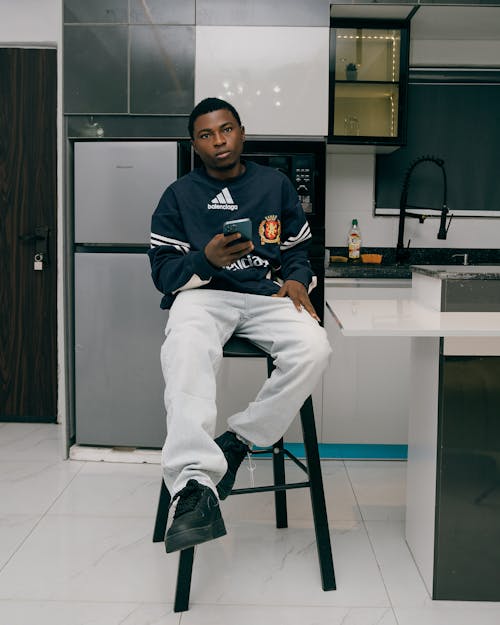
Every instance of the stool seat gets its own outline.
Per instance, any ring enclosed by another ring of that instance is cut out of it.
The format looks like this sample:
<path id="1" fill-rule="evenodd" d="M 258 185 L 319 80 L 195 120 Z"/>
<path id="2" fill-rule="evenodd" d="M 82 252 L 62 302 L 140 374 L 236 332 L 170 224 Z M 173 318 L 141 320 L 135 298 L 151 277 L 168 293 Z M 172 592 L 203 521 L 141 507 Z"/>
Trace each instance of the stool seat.
<path id="1" fill-rule="evenodd" d="M 241 357 L 245 358 L 252 357 L 261 358 L 270 356 L 263 350 L 249 340 L 233 334 L 223 347 L 223 357 Z"/>
<path id="2" fill-rule="evenodd" d="M 256 486 L 245 488 L 233 489 L 230 495 L 235 495 L 270 491 L 274 492 L 276 523 L 277 528 L 286 528 L 288 524 L 287 518 L 286 491 L 290 489 L 308 488 L 310 493 L 322 585 L 323 590 L 335 590 L 336 586 L 330 537 L 321 470 L 312 398 L 308 396 L 300 411 L 300 415 L 306 460 L 306 465 L 287 449 L 282 438 L 268 450 L 252 450 L 251 454 L 268 453 L 271 449 L 272 453 L 274 484 L 267 486 Z M 190 547 L 180 552 L 179 559 L 176 592 L 174 606 L 174 613 L 188 610 L 195 547 Z M 270 355 L 247 339 L 234 335 L 224 344 L 223 357 L 267 358 L 268 375 L 272 374 L 274 367 L 273 359 Z M 153 538 L 153 542 L 164 541 L 170 496 L 162 478 Z M 306 473 L 308 479 L 303 482 L 286 483 L 285 475 L 285 457 L 291 460 Z"/>

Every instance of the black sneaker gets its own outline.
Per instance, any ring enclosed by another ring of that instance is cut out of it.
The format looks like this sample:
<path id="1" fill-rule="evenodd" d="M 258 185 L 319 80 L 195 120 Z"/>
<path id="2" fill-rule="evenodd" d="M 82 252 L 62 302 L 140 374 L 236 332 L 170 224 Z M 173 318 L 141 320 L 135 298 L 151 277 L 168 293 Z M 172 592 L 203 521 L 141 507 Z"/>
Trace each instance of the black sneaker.
<path id="1" fill-rule="evenodd" d="M 225 474 L 216 486 L 220 499 L 223 500 L 228 497 L 233 487 L 236 477 L 237 471 L 246 455 L 249 451 L 249 447 L 244 443 L 238 439 L 236 435 L 230 431 L 225 432 L 214 440 L 222 450 L 227 462 L 228 468 Z"/>
<path id="2" fill-rule="evenodd" d="M 195 479 L 190 479 L 185 487 L 174 496 L 171 506 L 176 503 L 173 521 L 165 535 L 165 547 L 167 553 L 185 549 L 222 536 L 226 534 L 225 526 L 220 511 L 219 503 L 215 494 L 209 487 L 199 484 Z"/>

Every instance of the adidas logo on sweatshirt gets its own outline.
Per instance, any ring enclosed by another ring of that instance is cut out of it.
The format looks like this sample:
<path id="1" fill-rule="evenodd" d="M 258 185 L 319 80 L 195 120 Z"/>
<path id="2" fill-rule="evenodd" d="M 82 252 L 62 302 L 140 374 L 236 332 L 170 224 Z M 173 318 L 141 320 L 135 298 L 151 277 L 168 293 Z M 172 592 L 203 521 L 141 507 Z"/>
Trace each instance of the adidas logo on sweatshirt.
<path id="1" fill-rule="evenodd" d="M 234 203 L 233 199 L 228 188 L 226 186 L 222 191 L 215 196 L 207 206 L 207 210 L 226 210 L 233 211 L 238 210 L 238 205 Z"/>

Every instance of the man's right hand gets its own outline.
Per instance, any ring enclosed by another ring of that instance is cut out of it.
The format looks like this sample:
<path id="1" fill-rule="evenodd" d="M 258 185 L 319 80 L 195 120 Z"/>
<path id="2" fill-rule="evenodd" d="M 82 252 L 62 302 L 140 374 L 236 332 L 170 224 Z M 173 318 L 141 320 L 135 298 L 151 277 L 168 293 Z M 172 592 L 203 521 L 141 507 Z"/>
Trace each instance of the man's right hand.
<path id="1" fill-rule="evenodd" d="M 240 233 L 235 233 L 229 235 L 217 234 L 209 241 L 204 250 L 205 256 L 211 264 L 219 268 L 229 265 L 235 261 L 251 252 L 254 248 L 252 241 L 246 241 L 235 243 L 241 237 Z"/>

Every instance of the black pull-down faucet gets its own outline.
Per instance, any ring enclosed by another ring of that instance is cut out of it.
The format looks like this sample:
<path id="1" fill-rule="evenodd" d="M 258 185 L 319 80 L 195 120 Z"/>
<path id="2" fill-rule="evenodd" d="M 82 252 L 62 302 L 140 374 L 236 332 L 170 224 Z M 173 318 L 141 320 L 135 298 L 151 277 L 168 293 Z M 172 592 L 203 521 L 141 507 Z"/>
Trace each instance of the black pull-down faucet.
<path id="1" fill-rule="evenodd" d="M 407 248 L 404 247 L 404 226 L 406 217 L 417 218 L 422 224 L 428 215 L 413 213 L 406 210 L 407 208 L 437 211 L 441 211 L 440 227 L 437 236 L 438 239 L 446 239 L 448 230 L 453 216 L 451 216 L 447 226 L 446 220 L 449 210 L 447 204 L 447 179 L 443 160 L 433 156 L 424 156 L 418 158 L 412 163 L 407 171 L 404 179 L 400 201 L 399 225 L 398 232 L 398 239 L 396 249 L 396 263 L 403 263 L 408 260 L 410 254 Z M 441 169 L 443 180 L 443 199 L 441 208 L 433 208 L 410 205 L 407 203 L 410 177 L 418 165 L 425 162 L 430 162 L 436 164 Z"/>

